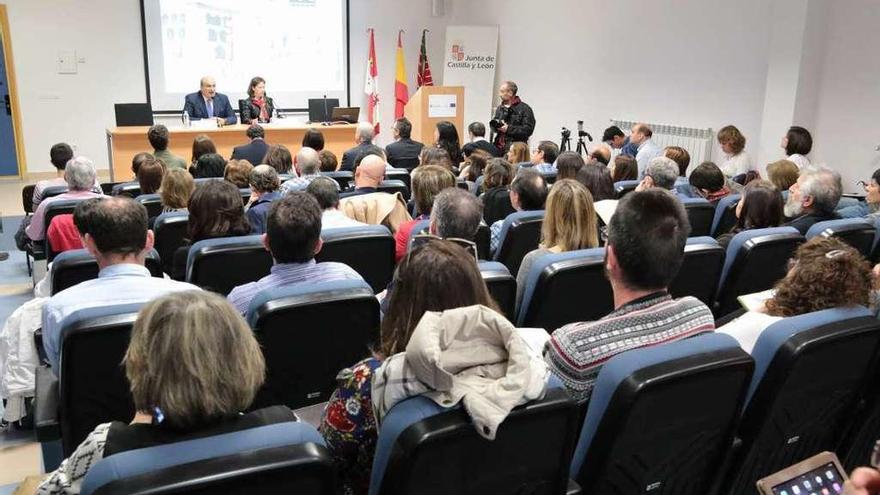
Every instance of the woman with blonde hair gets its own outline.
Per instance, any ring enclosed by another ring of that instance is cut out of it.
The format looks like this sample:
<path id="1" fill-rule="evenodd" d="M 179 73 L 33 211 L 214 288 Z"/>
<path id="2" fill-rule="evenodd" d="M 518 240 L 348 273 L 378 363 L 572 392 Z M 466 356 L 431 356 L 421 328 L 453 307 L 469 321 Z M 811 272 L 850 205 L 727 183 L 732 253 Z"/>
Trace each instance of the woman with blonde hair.
<path id="1" fill-rule="evenodd" d="M 190 196 L 195 188 L 194 178 L 187 171 L 180 169 L 172 169 L 167 171 L 163 178 L 159 192 L 160 197 L 163 208 L 163 213 L 178 211 L 186 211 Z"/>
<path id="2" fill-rule="evenodd" d="M 799 177 L 800 170 L 794 162 L 784 159 L 767 164 L 768 179 L 781 191 L 788 191 L 790 187 L 796 183 Z"/>
<path id="3" fill-rule="evenodd" d="M 507 153 L 507 160 L 516 167 L 518 164 L 526 162 L 530 162 L 529 148 L 526 143 L 517 141 L 513 143 Z"/>
<path id="4" fill-rule="evenodd" d="M 565 252 L 599 247 L 598 220 L 591 193 L 578 181 L 571 179 L 563 179 L 553 185 L 547 198 L 539 248 L 527 253 L 523 259 L 517 275 L 517 290 L 516 307 L 520 304 L 528 275 L 534 262 L 545 254 Z"/>
<path id="5" fill-rule="evenodd" d="M 132 329 L 130 344 L 123 361 L 136 412 L 130 424 L 117 421 L 98 425 L 69 458 L 45 479 L 37 490 L 39 494 L 79 494 L 86 472 L 102 458 L 131 450 L 227 433 L 272 424 L 296 421 L 296 417 L 286 406 L 274 406 L 243 414 L 250 406 L 265 377 L 265 361 L 253 332 L 231 304 L 224 297 L 205 291 L 182 291 L 158 298 L 142 308 Z"/>

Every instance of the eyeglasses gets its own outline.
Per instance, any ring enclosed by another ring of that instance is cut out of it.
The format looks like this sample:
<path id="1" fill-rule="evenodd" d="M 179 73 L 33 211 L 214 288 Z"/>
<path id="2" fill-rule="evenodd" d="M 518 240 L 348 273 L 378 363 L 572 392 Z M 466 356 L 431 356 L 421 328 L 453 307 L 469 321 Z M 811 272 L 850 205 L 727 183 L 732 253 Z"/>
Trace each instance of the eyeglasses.
<path id="1" fill-rule="evenodd" d="M 412 237 L 407 254 L 407 265 L 409 262 L 409 258 L 416 247 L 437 240 L 445 240 L 457 244 L 465 249 L 473 255 L 475 262 L 478 262 L 478 254 L 476 244 L 472 241 L 460 238 L 445 238 L 431 234 L 418 234 Z"/>

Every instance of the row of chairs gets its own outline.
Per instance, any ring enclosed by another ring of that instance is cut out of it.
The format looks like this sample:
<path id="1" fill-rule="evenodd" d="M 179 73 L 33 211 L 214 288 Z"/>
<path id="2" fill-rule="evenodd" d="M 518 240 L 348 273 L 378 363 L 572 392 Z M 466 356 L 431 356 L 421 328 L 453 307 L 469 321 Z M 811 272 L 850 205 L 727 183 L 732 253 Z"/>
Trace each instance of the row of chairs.
<path id="1" fill-rule="evenodd" d="M 730 336 L 713 333 L 674 343 L 625 352 L 609 360 L 600 371 L 587 407 L 578 408 L 553 381 L 545 398 L 516 408 L 502 424 L 494 442 L 479 438 L 462 408 L 444 409 L 423 396 L 405 400 L 391 409 L 382 424 L 373 465 L 370 493 L 615 493 L 738 494 L 753 492 L 755 480 L 823 450 L 836 451 L 848 468 L 866 463 L 880 430 L 880 397 L 876 375 L 880 343 L 880 323 L 865 307 L 827 310 L 778 321 L 763 333 L 750 357 Z M 102 460 L 86 478 L 83 493 L 147 493 L 169 492 L 172 486 L 184 493 L 203 493 L 208 487 L 221 491 L 250 480 L 256 491 L 301 488 L 302 493 L 331 493 L 336 479 L 321 437 L 308 425 L 291 423 L 125 453 Z M 37 434 L 46 442 L 52 391 L 61 397 L 62 440 L 67 450 L 71 415 L 90 423 L 79 428 L 83 435 L 101 421 L 129 419 L 131 411 L 101 412 L 100 407 L 127 398 L 110 385 L 125 386 L 118 364 L 130 330 L 131 316 L 109 314 L 105 309 L 68 327 L 64 334 L 62 361 L 76 362 L 64 368 L 54 390 L 38 371 Z M 309 354 L 331 351 L 341 341 L 320 334 L 336 328 L 347 290 L 366 301 L 372 297 L 366 287 L 336 285 L 290 293 L 265 294 L 248 315 L 262 344 L 287 362 L 318 360 Z M 296 308 L 311 307 L 312 313 L 300 312 L 296 332 L 276 318 Z M 113 353 L 95 352 L 93 346 L 113 341 Z M 271 381 L 277 360 L 266 356 Z M 266 346 L 266 331 L 281 339 Z M 107 376 L 116 374 L 124 383 L 115 383 Z M 280 403 L 282 399 L 273 395 L 267 403 Z M 319 293 L 320 301 L 306 302 Z M 281 448 L 284 458 L 272 453 Z"/>

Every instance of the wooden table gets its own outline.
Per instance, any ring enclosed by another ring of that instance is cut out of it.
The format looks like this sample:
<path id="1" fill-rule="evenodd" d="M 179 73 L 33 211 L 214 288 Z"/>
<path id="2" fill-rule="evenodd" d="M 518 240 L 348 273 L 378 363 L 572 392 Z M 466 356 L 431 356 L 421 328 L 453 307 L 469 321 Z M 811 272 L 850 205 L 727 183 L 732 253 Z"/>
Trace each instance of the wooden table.
<path id="1" fill-rule="evenodd" d="M 343 152 L 355 145 L 354 139 L 356 124 L 343 124 L 327 126 L 296 123 L 279 122 L 264 125 L 266 141 L 270 144 L 284 144 L 294 155 L 301 147 L 302 139 L 307 129 L 314 128 L 322 131 L 325 141 L 325 148 L 333 152 L 341 163 Z M 152 150 L 147 137 L 148 126 L 110 127 L 106 131 L 111 180 L 115 182 L 133 180 L 131 169 L 132 158 L 138 153 Z M 200 134 L 207 134 L 215 143 L 218 153 L 228 159 L 231 155 L 233 148 L 248 143 L 246 131 L 249 126 L 238 124 L 214 129 L 173 127 L 169 127 L 170 138 L 168 149 L 174 154 L 180 156 L 189 161 L 192 155 L 192 144 L 195 137 Z"/>

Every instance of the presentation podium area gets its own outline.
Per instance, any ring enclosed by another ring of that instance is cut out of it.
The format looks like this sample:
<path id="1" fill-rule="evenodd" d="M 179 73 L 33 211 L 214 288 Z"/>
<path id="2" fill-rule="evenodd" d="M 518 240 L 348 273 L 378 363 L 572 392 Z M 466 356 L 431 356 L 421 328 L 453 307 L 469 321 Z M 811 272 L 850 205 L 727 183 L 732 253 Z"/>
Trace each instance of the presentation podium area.
<path id="1" fill-rule="evenodd" d="M 270 144 L 283 144 L 294 154 L 299 150 L 306 130 L 313 128 L 320 130 L 325 138 L 325 148 L 335 153 L 340 162 L 344 151 L 354 146 L 356 124 L 340 124 L 328 126 L 281 122 L 264 125 L 266 142 Z M 128 181 L 134 179 L 131 169 L 132 158 L 139 152 L 151 152 L 152 148 L 147 138 L 148 126 L 133 126 L 108 128 L 106 132 L 111 178 L 114 182 Z M 206 134 L 214 141 L 218 153 L 226 159 L 230 158 L 234 147 L 248 143 L 248 139 L 246 135 L 247 125 L 239 124 L 220 128 L 169 127 L 170 138 L 168 150 L 189 162 L 191 158 L 193 140 L 197 135 Z"/>

